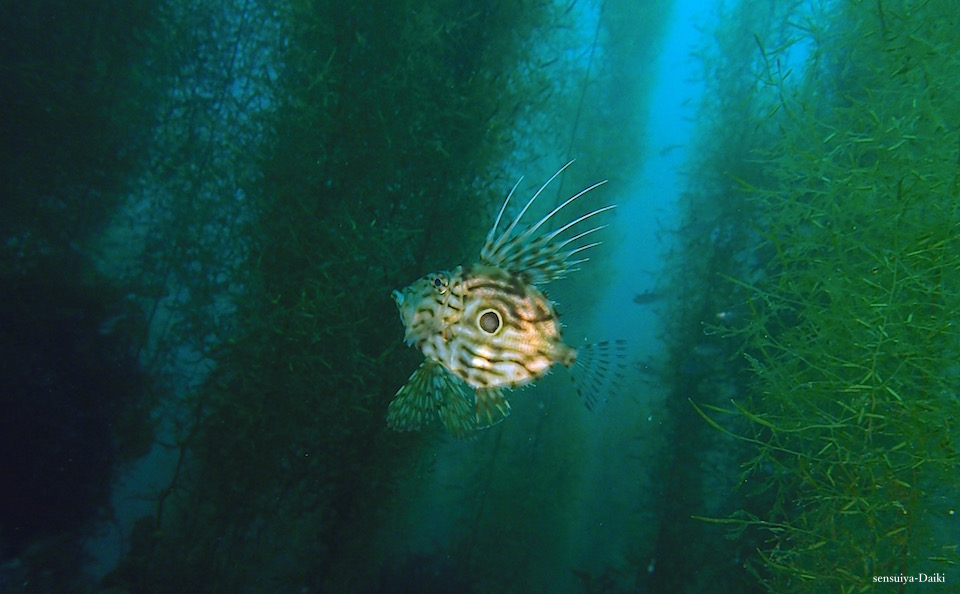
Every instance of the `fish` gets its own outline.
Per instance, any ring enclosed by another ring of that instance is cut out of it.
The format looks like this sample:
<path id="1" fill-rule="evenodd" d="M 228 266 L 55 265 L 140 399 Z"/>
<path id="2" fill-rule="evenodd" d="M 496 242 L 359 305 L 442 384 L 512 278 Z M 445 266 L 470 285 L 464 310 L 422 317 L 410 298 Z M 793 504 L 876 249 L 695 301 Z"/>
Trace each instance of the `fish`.
<path id="1" fill-rule="evenodd" d="M 588 409 L 593 409 L 623 368 L 625 341 L 617 340 L 589 343 L 576 348 L 564 343 L 554 302 L 543 291 L 546 284 L 566 277 L 590 259 L 583 253 L 602 244 L 592 235 L 607 227 L 606 223 L 579 230 L 582 224 L 617 207 L 609 204 L 577 217 L 551 231 L 544 230 L 549 222 L 568 206 L 607 182 L 599 181 L 568 198 L 535 223 L 524 227 L 521 219 L 550 184 L 572 164 L 571 160 L 550 177 L 508 223 L 504 216 L 522 177 L 507 195 L 483 244 L 478 262 L 424 275 L 404 288 L 391 292 L 404 328 L 404 343 L 421 351 L 425 359 L 388 404 L 387 425 L 396 431 L 416 431 L 437 417 L 450 434 L 464 438 L 479 429 L 501 422 L 512 410 L 504 392 L 536 382 L 558 364 L 570 369 L 574 386 Z"/>
<path id="2" fill-rule="evenodd" d="M 653 303 L 662 299 L 663 295 L 659 292 L 651 290 L 647 290 L 636 295 L 633 299 L 633 303 L 644 305 Z"/>
<path id="3" fill-rule="evenodd" d="M 668 144 L 661 148 L 658 152 L 660 157 L 664 157 L 674 151 L 678 149 L 683 148 L 683 144 Z"/>

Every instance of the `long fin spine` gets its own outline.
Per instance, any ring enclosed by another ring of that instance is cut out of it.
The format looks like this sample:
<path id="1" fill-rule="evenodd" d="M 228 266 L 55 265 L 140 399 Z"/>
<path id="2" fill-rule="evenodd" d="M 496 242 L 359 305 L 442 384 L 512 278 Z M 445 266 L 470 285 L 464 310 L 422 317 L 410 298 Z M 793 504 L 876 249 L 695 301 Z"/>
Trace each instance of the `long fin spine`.
<path id="1" fill-rule="evenodd" d="M 601 245 L 603 243 L 598 241 L 578 247 L 566 253 L 566 257 L 568 257 L 588 249 Z M 586 259 L 578 261 L 579 262 L 589 260 L 589 258 L 584 258 Z M 570 264 L 574 264 L 578 262 L 570 262 Z"/>
<path id="2" fill-rule="evenodd" d="M 492 240 L 497 229 L 507 206 L 510 200 L 517 188 L 524 178 L 522 175 L 511 189 L 504 201 L 499 211 L 494 224 L 488 233 L 486 240 L 486 244 L 489 245 Z"/>
<path id="3" fill-rule="evenodd" d="M 606 225 L 601 225 L 576 235 L 557 244 L 557 248 L 558 250 L 590 234 L 601 230 L 609 226 L 605 224 Z M 592 246 L 590 247 L 603 243 L 598 241 L 590 245 Z"/>
<path id="4" fill-rule="evenodd" d="M 551 239 L 557 235 L 586 220 L 592 217 L 616 208 L 616 205 L 607 205 L 607 206 L 600 208 L 585 214 L 555 230 L 549 233 L 546 237 L 551 238 Z M 603 228 L 603 226 L 595 228 L 595 230 Z"/>
<path id="5" fill-rule="evenodd" d="M 535 224 L 525 230 L 517 239 L 524 240 L 528 237 L 533 235 L 539 228 L 567 206 L 590 191 L 606 183 L 608 180 L 603 180 L 573 195 L 542 218 Z M 551 232 L 551 236 L 564 230 L 577 223 L 603 211 L 602 208 L 562 227 L 560 231 Z"/>
<path id="6" fill-rule="evenodd" d="M 564 165 L 545 182 L 530 199 L 499 238 L 494 243 L 491 251 L 495 253 L 509 240 L 509 235 L 516 227 L 524 215 L 530 207 L 542 193 L 551 182 L 555 179 L 575 161 L 573 159 Z"/>
<path id="7" fill-rule="evenodd" d="M 571 260 L 574 255 L 597 246 L 601 242 L 585 242 L 584 238 L 608 226 L 599 225 L 580 231 L 575 227 L 591 218 L 614 209 L 617 205 L 608 205 L 583 214 L 561 225 L 556 229 L 544 232 L 544 228 L 562 210 L 595 188 L 605 184 L 606 180 L 595 183 L 569 197 L 532 225 L 525 226 L 519 231 L 523 218 L 537 199 L 553 181 L 574 162 L 570 161 L 553 174 L 526 203 L 501 233 L 500 226 L 510 198 L 516 190 L 516 184 L 501 208 L 480 252 L 480 263 L 496 266 L 521 276 L 534 285 L 538 285 L 563 278 L 588 259 Z M 560 236 L 568 231 L 573 236 L 566 239 Z"/>

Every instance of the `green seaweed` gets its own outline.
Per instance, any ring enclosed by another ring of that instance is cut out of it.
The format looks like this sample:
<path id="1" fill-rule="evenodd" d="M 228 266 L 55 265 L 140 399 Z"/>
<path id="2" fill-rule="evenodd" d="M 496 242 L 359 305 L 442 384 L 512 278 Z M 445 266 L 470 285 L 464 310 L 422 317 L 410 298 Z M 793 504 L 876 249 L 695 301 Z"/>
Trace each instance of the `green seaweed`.
<path id="1" fill-rule="evenodd" d="M 696 395 L 694 409 L 714 429 L 741 442 L 747 452 L 740 477 L 745 499 L 740 512 L 707 523 L 733 526 L 738 541 L 755 543 L 757 554 L 749 563 L 769 592 L 870 591 L 890 586 L 873 581 L 875 577 L 943 573 L 955 575 L 956 544 L 942 523 L 950 518 L 948 500 L 956 495 L 958 452 L 950 436 L 959 413 L 957 356 L 960 339 L 954 325 L 960 306 L 955 287 L 960 266 L 960 217 L 957 210 L 958 139 L 956 94 L 957 40 L 948 31 L 958 24 L 948 2 L 876 2 L 823 6 L 790 16 L 787 34 L 759 28 L 754 40 L 759 53 L 756 87 L 741 97 L 755 104 L 758 136 L 749 143 L 753 173 L 731 167 L 739 184 L 727 198 L 752 221 L 755 244 L 741 246 L 742 258 L 720 271 L 743 302 L 746 319 L 737 325 L 711 323 L 707 330 L 743 354 L 743 388 L 721 402 Z M 780 73 L 792 47 L 802 40 L 810 52 L 792 74 Z"/>
<path id="2" fill-rule="evenodd" d="M 216 154 L 216 144 L 182 146 L 208 166 L 203 172 L 187 168 L 184 182 L 213 188 L 212 199 L 173 199 L 168 212 L 188 214 L 177 225 L 180 231 L 152 268 L 191 287 L 194 306 L 169 339 L 197 345 L 199 355 L 212 361 L 210 376 L 183 400 L 170 447 L 178 461 L 170 483 L 156 495 L 156 512 L 140 522 L 131 539 L 130 553 L 106 582 L 116 589 L 154 592 L 268 590 L 277 586 L 315 591 L 355 591 L 373 588 L 390 551 L 373 545 L 393 506 L 388 497 L 417 463 L 419 449 L 431 436 L 389 433 L 385 423 L 386 403 L 416 365 L 416 354 L 400 347 L 401 332 L 389 291 L 430 270 L 472 257 L 509 182 L 493 172 L 526 140 L 517 133 L 518 122 L 527 120 L 530 138 L 547 131 L 548 117 L 536 117 L 548 73 L 532 69 L 516 74 L 532 35 L 556 9 L 545 3 L 496 4 L 473 2 L 396 3 L 373 6 L 323 2 L 292 2 L 277 15 L 286 42 L 276 75 L 273 113 L 263 123 L 267 141 L 248 163 L 258 176 L 235 176 L 252 206 L 238 211 L 209 176 L 220 164 L 202 160 L 203 153 Z M 241 258 L 234 300 L 236 327 L 225 334 L 208 315 L 224 287 L 191 275 L 193 262 L 210 271 L 217 270 L 217 252 Z M 245 239 L 205 235 L 210 219 L 241 233 Z M 209 331 L 228 338 L 220 343 L 203 343 Z M 253 42 L 240 31 L 236 43 Z"/>

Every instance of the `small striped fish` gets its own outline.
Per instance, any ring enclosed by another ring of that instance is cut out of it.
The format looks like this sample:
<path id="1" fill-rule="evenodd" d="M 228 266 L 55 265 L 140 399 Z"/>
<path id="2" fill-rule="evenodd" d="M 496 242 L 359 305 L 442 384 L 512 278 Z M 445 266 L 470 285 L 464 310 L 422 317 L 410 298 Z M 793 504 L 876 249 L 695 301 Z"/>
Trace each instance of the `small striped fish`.
<path id="1" fill-rule="evenodd" d="M 538 287 L 565 276 L 587 260 L 581 253 L 600 244 L 584 239 L 607 226 L 599 225 L 578 233 L 575 226 L 616 207 L 612 205 L 594 210 L 548 232 L 540 230 L 560 211 L 604 182 L 599 182 L 575 194 L 530 227 L 518 229 L 523 216 L 550 183 L 571 164 L 572 160 L 555 173 L 534 195 L 498 236 L 503 216 L 519 181 L 507 196 L 480 252 L 480 262 L 426 275 L 405 288 L 391 292 L 405 329 L 405 342 L 422 350 L 425 360 L 396 395 L 388 409 L 387 424 L 395 430 L 418 430 L 437 414 L 449 432 L 461 438 L 474 430 L 501 421 L 511 410 L 503 389 L 525 386 L 546 374 L 556 362 L 574 370 L 571 376 L 588 409 L 597 403 L 610 375 L 618 375 L 623 356 L 623 342 L 602 342 L 576 349 L 564 343 L 553 302 Z"/>

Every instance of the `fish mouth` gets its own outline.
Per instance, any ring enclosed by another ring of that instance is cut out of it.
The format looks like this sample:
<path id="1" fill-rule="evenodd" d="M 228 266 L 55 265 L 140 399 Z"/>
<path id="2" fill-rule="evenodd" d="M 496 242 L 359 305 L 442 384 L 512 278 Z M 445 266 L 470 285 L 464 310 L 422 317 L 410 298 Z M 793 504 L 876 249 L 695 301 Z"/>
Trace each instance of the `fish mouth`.
<path id="1" fill-rule="evenodd" d="M 399 307 L 403 305 L 404 299 L 404 294 L 400 291 L 395 289 L 391 292 L 391 296 L 397 305 Z"/>

